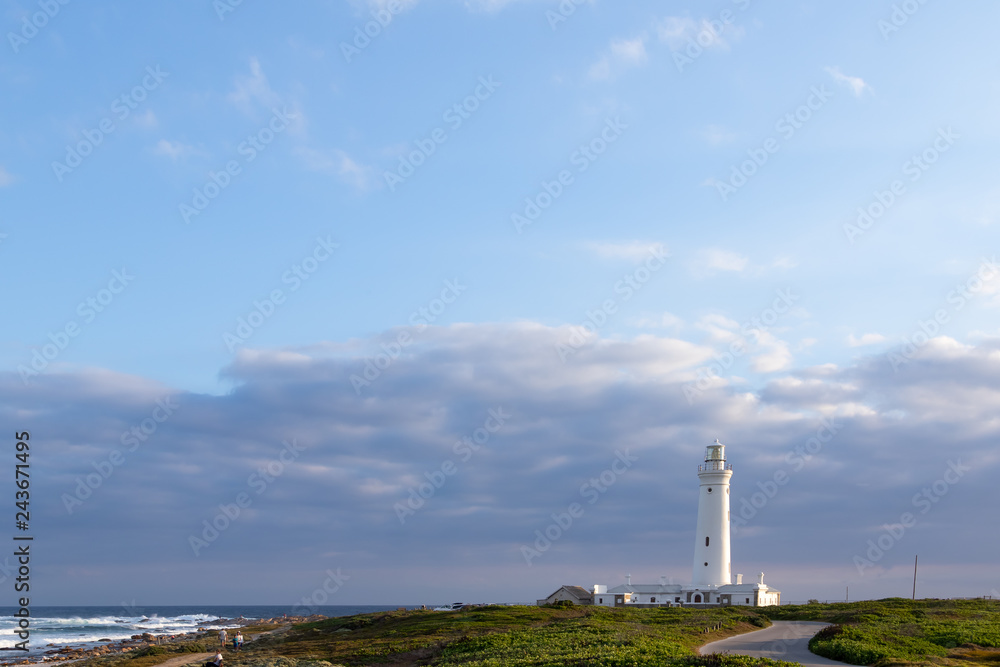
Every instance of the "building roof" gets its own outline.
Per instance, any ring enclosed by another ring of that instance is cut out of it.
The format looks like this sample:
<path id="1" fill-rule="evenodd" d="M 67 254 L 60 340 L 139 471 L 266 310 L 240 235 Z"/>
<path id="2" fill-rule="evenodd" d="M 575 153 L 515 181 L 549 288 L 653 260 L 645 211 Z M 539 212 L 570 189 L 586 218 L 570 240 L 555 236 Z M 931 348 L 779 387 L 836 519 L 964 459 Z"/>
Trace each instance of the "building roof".
<path id="1" fill-rule="evenodd" d="M 763 584 L 753 583 L 745 583 L 743 584 L 731 584 L 718 586 L 715 590 L 721 593 L 732 593 L 751 592 L 755 590 L 765 592 L 777 593 L 780 592 Z"/>
<path id="2" fill-rule="evenodd" d="M 652 594 L 673 594 L 681 592 L 682 588 L 680 585 L 668 584 L 624 584 L 607 590 L 607 594 L 620 594 L 629 593 Z"/>
<path id="3" fill-rule="evenodd" d="M 546 599 L 555 595 L 561 591 L 565 591 L 578 599 L 589 599 L 592 595 L 590 591 L 580 586 L 564 585 L 549 595 Z"/>

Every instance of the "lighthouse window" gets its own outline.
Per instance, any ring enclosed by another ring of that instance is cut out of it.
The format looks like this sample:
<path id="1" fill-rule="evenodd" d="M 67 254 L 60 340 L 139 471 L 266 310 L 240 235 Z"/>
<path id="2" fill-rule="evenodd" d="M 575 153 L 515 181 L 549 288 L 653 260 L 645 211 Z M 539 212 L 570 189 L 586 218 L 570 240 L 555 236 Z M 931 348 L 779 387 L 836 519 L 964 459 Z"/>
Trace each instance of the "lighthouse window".
<path id="1" fill-rule="evenodd" d="M 709 545 L 710 539 L 707 535 L 705 541 L 705 546 L 708 547 Z"/>
<path id="2" fill-rule="evenodd" d="M 705 561 L 704 566 L 708 566 L 708 562 L 706 562 Z"/>
<path id="3" fill-rule="evenodd" d="M 709 486 L 707 490 L 709 492 L 707 493 L 711 493 L 712 492 L 712 488 L 710 487 Z"/>

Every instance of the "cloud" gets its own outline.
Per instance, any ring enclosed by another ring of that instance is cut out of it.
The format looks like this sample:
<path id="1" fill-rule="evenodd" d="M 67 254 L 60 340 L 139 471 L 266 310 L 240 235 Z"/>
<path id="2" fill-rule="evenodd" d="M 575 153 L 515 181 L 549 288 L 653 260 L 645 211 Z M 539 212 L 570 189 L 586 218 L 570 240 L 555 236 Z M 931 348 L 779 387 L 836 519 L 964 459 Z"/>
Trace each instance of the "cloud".
<path id="1" fill-rule="evenodd" d="M 376 183 L 375 173 L 372 167 L 360 164 L 343 151 L 338 149 L 331 151 L 321 151 L 303 147 L 299 147 L 295 151 L 303 160 L 309 170 L 329 173 L 336 176 L 342 181 L 361 191 L 367 191 L 374 187 Z"/>
<path id="2" fill-rule="evenodd" d="M 603 242 L 586 242 L 585 247 L 600 257 L 607 259 L 622 259 L 634 262 L 642 261 L 653 255 L 665 255 L 669 256 L 669 252 L 661 242 L 652 242 L 632 241 L 623 243 Z"/>
<path id="3" fill-rule="evenodd" d="M 0 187 L 6 187 L 10 185 L 14 182 L 14 177 L 0 164 Z"/>
<path id="4" fill-rule="evenodd" d="M 617 60 L 628 64 L 635 65 L 645 63 L 647 59 L 644 36 L 638 36 L 632 39 L 620 40 L 613 41 L 611 45 L 611 54 Z"/>
<path id="5" fill-rule="evenodd" d="M 707 125 L 702 132 L 702 135 L 711 145 L 716 146 L 733 142 L 738 136 L 734 133 L 729 131 L 724 127 L 713 125 Z"/>
<path id="6" fill-rule="evenodd" d="M 238 74 L 234 80 L 234 88 L 227 96 L 228 100 L 246 113 L 251 113 L 259 107 L 269 109 L 281 103 L 281 98 L 272 88 L 257 58 L 252 57 L 249 64 L 250 70 L 249 75 Z"/>
<path id="7" fill-rule="evenodd" d="M 886 340 L 885 336 L 875 333 L 864 334 L 859 338 L 852 333 L 847 337 L 847 344 L 851 347 L 859 347 L 872 345 L 880 343 Z"/>
<path id="8" fill-rule="evenodd" d="M 701 317 L 696 324 L 696 328 L 708 334 L 708 344 L 717 348 L 719 352 L 715 359 L 730 354 L 734 347 L 739 350 L 740 355 L 749 354 L 750 367 L 753 372 L 765 374 L 777 372 L 789 368 L 793 360 L 789 345 L 786 341 L 779 339 L 773 332 L 754 327 L 751 333 L 747 333 L 744 326 L 735 320 L 718 314 L 711 314 Z"/>
<path id="9" fill-rule="evenodd" d="M 730 46 L 725 36 L 737 39 L 743 35 L 744 30 L 738 26 L 713 22 L 706 18 L 696 20 L 689 17 L 669 16 L 657 22 L 656 28 L 657 34 L 661 42 L 665 42 L 672 51 L 677 51 L 695 44 L 702 48 L 727 50 Z"/>
<path id="10" fill-rule="evenodd" d="M 740 273 L 747 269 L 749 262 L 749 258 L 738 253 L 718 248 L 708 248 L 697 253 L 691 265 L 692 273 L 701 277 L 714 275 L 719 272 L 727 272 Z"/>
<path id="11" fill-rule="evenodd" d="M 32 501 L 41 518 L 38 538 L 58 547 L 38 553 L 38 562 L 65 603 L 133 598 L 137 590 L 162 603 L 204 602 L 238 595 L 251 580 L 255 601 L 289 604 L 316 589 L 328 568 L 340 568 L 352 578 L 338 594 L 342 604 L 428 603 L 440 599 L 527 601 L 559 584 L 552 581 L 608 583 L 627 565 L 635 576 L 654 581 L 662 572 L 688 582 L 697 498 L 696 467 L 707 444 L 720 437 L 734 466 L 732 516 L 742 522 L 733 542 L 734 571 L 764 571 L 789 600 L 833 596 L 801 569 L 836 573 L 829 587 L 863 586 L 871 597 L 892 595 L 894 583 L 855 570 L 852 557 L 907 509 L 918 515 L 918 527 L 903 538 L 906 549 L 953 568 L 948 590 L 959 596 L 981 590 L 981 570 L 967 565 L 993 562 L 1000 535 L 982 531 L 981 504 L 1000 501 L 991 482 L 1000 470 L 995 406 L 1000 402 L 1000 338 L 987 338 L 973 346 L 935 338 L 895 374 L 883 356 L 865 357 L 845 367 L 827 365 L 787 370 L 757 388 L 715 382 L 689 403 L 683 391 L 697 368 L 716 359 L 716 348 L 669 337 L 643 336 L 630 340 L 596 339 L 563 364 L 554 348 L 572 329 L 521 323 L 395 329 L 361 340 L 274 350 L 243 350 L 223 372 L 235 388 L 221 397 L 177 391 L 148 380 L 104 371 L 43 374 L 25 386 L 15 373 L 0 374 L 0 415 L 18 428 L 44 432 L 46 454 L 33 461 L 48 491 Z M 572 502 L 581 502 L 580 486 L 609 468 L 619 451 L 637 459 L 530 568 L 519 550 Z M 961 478 L 962 492 L 950 493 L 922 515 L 910 501 L 958 461 L 969 468 Z M 189 541 L 242 492 L 252 501 L 195 557 Z M 792 479 L 748 519 L 739 514 L 742 504 L 779 470 Z M 750 353 L 761 369 L 788 367 L 776 337 Z M 394 359 L 378 360 L 404 331 L 412 341 Z M 63 504 L 83 484 L 89 495 L 70 514 Z M 396 507 L 413 497 L 423 501 L 400 523 Z M 708 324 L 731 335 L 734 322 L 716 316 Z M 104 478 L 100 475 L 115 450 L 125 459 Z M 444 480 L 423 498 L 415 490 L 432 479 Z M 131 450 L 128 435 L 156 429 Z M 373 378 L 357 393 L 351 377 Z M 615 541 L 593 541 L 593 534 L 613 534 Z M 281 458 L 293 441 L 300 452 Z M 450 460 L 455 473 L 437 475 Z"/>
<path id="12" fill-rule="evenodd" d="M 154 154 L 165 156 L 176 162 L 180 159 L 193 155 L 198 154 L 198 152 L 194 147 L 179 142 L 175 142 L 165 139 L 161 139 L 154 148 Z"/>
<path id="13" fill-rule="evenodd" d="M 141 113 L 137 113 L 133 116 L 135 124 L 146 129 L 149 129 L 157 127 L 159 123 L 156 115 L 152 110 L 148 109 Z"/>
<path id="14" fill-rule="evenodd" d="M 596 80 L 607 80 L 616 72 L 627 68 L 638 66 L 647 62 L 648 58 L 645 46 L 646 37 L 642 34 L 631 39 L 612 40 L 608 52 L 592 65 L 588 73 L 590 78 Z"/>
<path id="15" fill-rule="evenodd" d="M 418 0 L 363 0 L 369 9 L 376 12 L 382 10 L 387 9 L 390 4 L 400 7 L 404 11 L 417 5 Z"/>
<path id="16" fill-rule="evenodd" d="M 694 258 L 687 263 L 692 275 L 699 278 L 710 277 L 722 272 L 734 273 L 754 277 L 760 277 L 776 271 L 784 272 L 795 268 L 800 264 L 795 258 L 786 256 L 779 256 L 769 263 L 753 264 L 748 257 L 739 253 L 719 248 L 708 248 L 695 253 Z"/>
<path id="17" fill-rule="evenodd" d="M 664 312 L 654 316 L 643 316 L 629 320 L 628 325 L 641 329 L 665 329 L 675 331 L 679 330 L 684 324 L 682 319 L 668 312 Z"/>
<path id="18" fill-rule="evenodd" d="M 773 373 L 787 369 L 791 366 L 793 359 L 788 343 L 778 338 L 772 332 L 759 332 L 756 336 L 756 346 L 761 351 L 751 356 L 751 367 L 754 372 L 761 373 Z"/>
<path id="19" fill-rule="evenodd" d="M 865 81 L 859 77 L 848 76 L 844 74 L 837 67 L 826 67 L 825 71 L 832 76 L 837 83 L 844 85 L 850 89 L 856 97 L 861 97 L 865 91 L 874 93 L 873 89 Z"/>
<path id="20" fill-rule="evenodd" d="M 788 270 L 796 267 L 800 264 L 794 257 L 782 256 L 777 258 L 771 263 L 770 268 L 782 270 Z"/>

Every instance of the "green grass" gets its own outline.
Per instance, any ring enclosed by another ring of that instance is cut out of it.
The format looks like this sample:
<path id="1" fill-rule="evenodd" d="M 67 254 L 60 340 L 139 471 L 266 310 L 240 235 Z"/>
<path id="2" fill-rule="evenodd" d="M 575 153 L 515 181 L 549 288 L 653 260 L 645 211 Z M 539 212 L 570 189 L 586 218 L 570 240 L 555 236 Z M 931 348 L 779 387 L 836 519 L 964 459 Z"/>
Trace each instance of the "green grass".
<path id="1" fill-rule="evenodd" d="M 460 612 L 403 611 L 333 619 L 299 626 L 281 642 L 282 654 L 358 666 L 410 660 L 445 667 L 473 667 L 555 665 L 671 665 L 693 655 L 696 647 L 710 640 L 766 626 L 770 622 L 749 610 L 730 608 L 706 610 L 674 609 L 611 609 L 600 607 L 545 608 L 523 606 L 479 608 Z"/>
<path id="2" fill-rule="evenodd" d="M 981 649 L 1000 649 L 1000 600 L 927 600 L 913 601 L 901 598 L 890 599 L 842 604 L 816 604 L 762 609 L 761 613 L 775 620 L 807 620 L 831 622 L 835 625 L 820 633 L 810 642 L 810 649 L 819 655 L 857 665 L 883 665 L 905 663 L 946 664 L 990 661 L 1000 657 L 1000 653 Z"/>
<path id="3" fill-rule="evenodd" d="M 771 620 L 809 620 L 833 623 L 809 644 L 817 654 L 858 665 L 961 667 L 1000 667 L 1000 601 L 950 601 L 890 599 L 846 604 L 817 604 L 755 609 L 732 607 L 709 609 L 614 609 L 602 607 L 486 607 L 453 612 L 395 611 L 336 618 L 296 626 L 276 634 L 260 636 L 240 653 L 226 652 L 225 667 L 330 667 L 319 661 L 350 667 L 540 667 L 544 666 L 579 667 L 593 665 L 611 667 L 792 667 L 792 664 L 739 656 L 696 656 L 697 647 L 714 640 L 768 626 Z M 87 661 L 94 667 L 149 667 L 180 654 L 184 647 L 171 645 L 167 654 L 153 649 L 145 655 L 106 657 Z"/>

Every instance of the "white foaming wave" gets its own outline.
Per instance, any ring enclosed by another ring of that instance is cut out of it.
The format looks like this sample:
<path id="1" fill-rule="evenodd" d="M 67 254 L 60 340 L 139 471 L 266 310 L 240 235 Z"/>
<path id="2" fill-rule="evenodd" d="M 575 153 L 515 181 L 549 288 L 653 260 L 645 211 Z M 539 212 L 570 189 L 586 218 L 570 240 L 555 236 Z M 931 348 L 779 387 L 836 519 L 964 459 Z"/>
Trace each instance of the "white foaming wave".
<path id="1" fill-rule="evenodd" d="M 173 617 L 147 616 L 113 616 L 61 618 L 55 617 L 32 617 L 33 641 L 41 650 L 46 644 L 69 645 L 92 644 L 101 639 L 121 640 L 128 639 L 133 635 L 149 632 L 155 635 L 183 634 L 221 617 L 207 614 L 190 614 Z M 20 640 L 15 634 L 19 618 L 4 615 L 0 620 L 0 648 L 12 648 Z"/>

